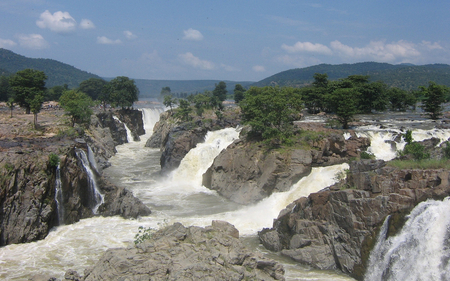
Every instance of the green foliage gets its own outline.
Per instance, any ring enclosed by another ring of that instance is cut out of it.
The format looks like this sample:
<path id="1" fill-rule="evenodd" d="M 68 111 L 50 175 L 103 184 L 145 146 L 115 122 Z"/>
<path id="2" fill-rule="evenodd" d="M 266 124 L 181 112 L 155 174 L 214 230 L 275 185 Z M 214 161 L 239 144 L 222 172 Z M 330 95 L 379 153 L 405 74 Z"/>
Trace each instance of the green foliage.
<path id="1" fill-rule="evenodd" d="M 438 159 L 425 159 L 421 160 L 392 160 L 387 162 L 387 166 L 395 167 L 399 169 L 424 169 L 422 170 L 429 169 L 444 169 L 449 170 L 450 168 L 450 160 L 446 159 L 436 160 Z"/>
<path id="2" fill-rule="evenodd" d="M 0 101 L 6 101 L 11 98 L 13 97 L 13 91 L 9 83 L 10 76 L 0 76 Z"/>
<path id="3" fill-rule="evenodd" d="M 102 93 L 99 98 L 104 104 L 109 103 L 114 107 L 119 106 L 123 108 L 132 106 L 134 102 L 138 100 L 139 90 L 136 86 L 134 80 L 128 78 L 124 76 L 119 76 L 106 84 Z"/>
<path id="4" fill-rule="evenodd" d="M 216 83 L 215 89 L 213 91 L 213 96 L 217 98 L 218 102 L 222 102 L 226 99 L 227 95 L 226 83 L 224 81 L 220 81 L 217 85 Z"/>
<path id="5" fill-rule="evenodd" d="M 413 142 L 412 131 L 413 130 L 407 130 L 403 137 L 404 137 L 405 141 L 407 144 L 411 144 Z"/>
<path id="6" fill-rule="evenodd" d="M 90 107 L 94 105 L 93 104 L 92 99 L 87 95 L 85 93 L 74 90 L 70 90 L 64 92 L 60 99 L 60 104 L 61 106 L 71 118 L 71 122 L 72 128 L 76 123 L 85 124 L 89 124 L 91 116 L 93 112 Z"/>
<path id="7" fill-rule="evenodd" d="M 375 159 L 375 155 L 371 153 L 364 151 L 360 153 L 360 158 L 363 159 Z"/>
<path id="8" fill-rule="evenodd" d="M 300 92 L 298 89 L 291 88 L 269 87 L 258 88 L 252 86 L 245 94 L 245 98 L 239 104 L 241 108 L 243 122 L 251 126 L 249 136 L 260 138 L 264 140 L 276 140 L 282 142 L 286 142 L 293 133 L 293 121 L 297 119 L 299 113 L 302 108 L 302 102 Z"/>
<path id="9" fill-rule="evenodd" d="M 44 100 L 49 101 L 58 101 L 64 91 L 68 90 L 68 85 L 66 84 L 62 86 L 59 86 L 61 85 L 55 86 L 47 90 L 44 97 Z"/>
<path id="10" fill-rule="evenodd" d="M 12 119 L 13 115 L 13 110 L 15 105 L 14 100 L 14 99 L 15 98 L 11 97 L 7 100 L 6 105 L 9 107 L 10 111 L 10 116 Z"/>
<path id="11" fill-rule="evenodd" d="M 156 230 L 149 227 L 150 228 L 145 228 L 141 226 L 139 226 L 138 231 L 134 238 L 135 238 L 134 243 L 136 245 L 142 243 L 146 240 L 147 240 L 151 239 L 153 235 Z"/>
<path id="12" fill-rule="evenodd" d="M 188 101 L 186 100 L 180 100 L 179 102 L 179 106 L 175 115 L 180 118 L 181 118 L 182 121 L 188 121 L 191 119 L 190 115 L 189 115 L 192 110 Z"/>
<path id="13" fill-rule="evenodd" d="M 169 95 L 165 95 L 164 98 L 163 104 L 167 107 L 171 108 L 170 109 L 170 111 L 172 111 L 172 107 L 177 104 L 177 100 L 171 97 L 173 96 Z"/>
<path id="14" fill-rule="evenodd" d="M 328 98 L 329 105 L 331 109 L 335 112 L 339 121 L 342 125 L 344 129 L 348 129 L 348 125 L 351 120 L 353 120 L 353 116 L 358 112 L 357 103 L 358 97 L 360 94 L 356 89 L 352 88 L 338 88 L 331 93 Z"/>
<path id="15" fill-rule="evenodd" d="M 448 142 L 443 143 L 446 145 L 443 148 L 443 154 L 445 155 L 443 155 L 445 159 L 450 159 L 450 142 L 446 141 Z"/>
<path id="16" fill-rule="evenodd" d="M 244 94 L 246 90 L 245 89 L 241 84 L 236 84 L 234 90 L 234 99 L 236 104 L 237 104 L 242 100 L 244 99 Z"/>
<path id="17" fill-rule="evenodd" d="M 404 90 L 396 87 L 387 90 L 387 94 L 389 101 L 390 105 L 390 109 L 394 111 L 396 110 L 401 111 L 405 111 L 409 107 L 414 107 L 417 101 L 417 99 L 413 92 Z"/>
<path id="18" fill-rule="evenodd" d="M 98 100 L 104 90 L 107 83 L 106 81 L 100 78 L 90 78 L 86 80 L 81 82 L 79 86 L 78 90 L 85 93 L 93 100 Z"/>
<path id="19" fill-rule="evenodd" d="M 4 164 L 4 168 L 5 168 L 7 172 L 12 172 L 14 169 L 14 165 L 10 163 L 6 163 Z"/>
<path id="20" fill-rule="evenodd" d="M 26 70 L 19 71 L 13 76 L 9 80 L 10 85 L 14 92 L 14 101 L 20 105 L 21 107 L 25 108 L 27 113 L 29 114 L 31 110 L 31 107 L 33 107 L 33 112 L 39 112 L 40 108 L 42 104 L 45 90 L 45 81 L 47 77 L 44 72 L 31 69 L 24 69 Z"/>
<path id="21" fill-rule="evenodd" d="M 415 161 L 427 159 L 431 156 L 425 151 L 425 147 L 421 144 L 417 142 L 413 142 L 405 145 L 404 149 L 400 153 L 401 156 L 411 155 Z"/>
<path id="22" fill-rule="evenodd" d="M 442 114 L 442 109 L 443 111 L 442 105 L 445 101 L 446 96 L 449 91 L 448 87 L 442 85 L 438 85 L 434 82 L 429 82 L 428 89 L 423 86 L 419 87 L 421 92 L 424 97 L 422 109 L 423 108 L 425 112 L 427 112 L 431 119 L 435 120 L 440 118 Z"/>
<path id="23" fill-rule="evenodd" d="M 59 165 L 60 159 L 58 155 L 54 153 L 50 153 L 49 156 L 49 163 L 50 167 L 56 168 Z"/>

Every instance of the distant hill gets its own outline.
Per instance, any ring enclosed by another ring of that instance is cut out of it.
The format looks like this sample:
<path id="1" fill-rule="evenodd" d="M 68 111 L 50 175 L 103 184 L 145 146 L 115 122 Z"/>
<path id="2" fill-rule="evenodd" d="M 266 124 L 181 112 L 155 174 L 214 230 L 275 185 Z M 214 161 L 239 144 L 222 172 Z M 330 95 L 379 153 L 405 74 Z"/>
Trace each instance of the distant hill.
<path id="1" fill-rule="evenodd" d="M 311 84 L 315 73 L 327 73 L 329 80 L 336 80 L 347 77 L 350 75 L 369 75 L 371 81 L 384 81 L 387 85 L 397 87 L 408 90 L 415 89 L 420 85 L 427 86 L 429 81 L 433 81 L 439 84 L 450 86 L 450 65 L 442 64 L 423 65 L 419 66 L 408 64 L 404 64 L 394 65 L 386 63 L 366 62 L 361 63 L 332 65 L 328 64 L 322 64 L 304 68 L 287 70 L 274 75 L 251 85 L 254 86 L 265 86 L 272 85 L 302 87 Z"/>
<path id="2" fill-rule="evenodd" d="M 221 80 L 158 80 L 138 79 L 134 79 L 136 85 L 140 91 L 140 98 L 155 98 L 159 97 L 162 87 L 170 87 L 172 93 L 187 93 L 189 94 L 199 92 L 203 92 L 206 90 L 212 91 L 215 87 L 220 81 L 224 81 L 226 83 L 228 92 L 232 94 L 236 84 L 240 84 L 244 87 L 248 87 L 250 85 L 254 83 L 254 82 L 243 81 L 241 82 Z"/>
<path id="3" fill-rule="evenodd" d="M 67 84 L 71 88 L 77 88 L 81 82 L 90 78 L 100 78 L 99 76 L 83 71 L 64 63 L 50 59 L 42 59 L 28 58 L 5 49 L 0 48 L 0 69 L 9 73 L 13 74 L 21 70 L 29 68 L 41 71 L 44 71 L 48 78 L 46 81 L 46 87 L 50 88 L 54 86 Z"/>

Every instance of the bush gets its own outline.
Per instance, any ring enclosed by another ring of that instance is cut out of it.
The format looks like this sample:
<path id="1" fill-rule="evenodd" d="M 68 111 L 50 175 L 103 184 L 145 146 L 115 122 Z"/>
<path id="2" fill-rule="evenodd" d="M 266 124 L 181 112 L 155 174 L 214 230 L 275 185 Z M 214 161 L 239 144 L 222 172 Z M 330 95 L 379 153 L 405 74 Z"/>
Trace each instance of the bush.
<path id="1" fill-rule="evenodd" d="M 414 142 L 406 144 L 403 150 L 403 154 L 406 155 L 412 155 L 412 157 L 416 160 L 422 160 L 427 159 L 430 157 L 429 153 L 426 153 L 425 151 L 425 147 L 421 144 L 417 142 Z"/>
<path id="2" fill-rule="evenodd" d="M 364 151 L 360 153 L 360 158 L 363 159 L 375 159 L 375 155 L 371 153 Z"/>
<path id="3" fill-rule="evenodd" d="M 49 156 L 49 163 L 50 167 L 56 168 L 59 165 L 60 159 L 58 155 L 54 153 L 51 153 Z"/>
<path id="4" fill-rule="evenodd" d="M 141 226 L 138 228 L 138 232 L 135 236 L 135 240 L 134 241 L 135 245 L 139 244 L 143 242 L 152 238 L 153 234 L 155 231 L 156 230 L 149 227 L 150 228 L 145 228 Z"/>

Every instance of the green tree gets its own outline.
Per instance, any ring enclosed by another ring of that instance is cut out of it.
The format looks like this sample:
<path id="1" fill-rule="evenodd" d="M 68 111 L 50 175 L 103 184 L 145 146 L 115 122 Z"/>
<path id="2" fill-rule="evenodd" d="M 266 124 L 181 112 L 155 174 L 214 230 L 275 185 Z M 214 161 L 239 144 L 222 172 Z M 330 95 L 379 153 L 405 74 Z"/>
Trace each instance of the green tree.
<path id="1" fill-rule="evenodd" d="M 176 116 L 180 117 L 183 121 L 188 121 L 190 120 L 190 116 L 189 115 L 192 110 L 191 106 L 190 108 L 190 103 L 186 100 L 182 100 L 179 100 L 179 106 L 177 109 L 177 111 Z"/>
<path id="2" fill-rule="evenodd" d="M 76 123 L 88 124 L 90 122 L 90 118 L 93 112 L 91 108 L 93 106 L 93 102 L 91 98 L 86 94 L 80 91 L 72 90 L 68 90 L 63 93 L 59 101 L 61 106 L 71 118 L 71 122 L 73 127 Z"/>
<path id="3" fill-rule="evenodd" d="M 55 86 L 47 90 L 44 99 L 47 101 L 58 101 L 64 91 L 68 90 L 68 85 L 66 84 L 62 85 L 64 86 L 57 85 L 59 86 Z"/>
<path id="4" fill-rule="evenodd" d="M 10 76 L 0 76 L 0 101 L 8 101 L 12 96 L 13 98 L 13 91 L 9 83 Z"/>
<path id="5" fill-rule="evenodd" d="M 101 100 L 105 103 L 109 102 L 113 106 L 119 106 L 123 108 L 132 106 L 134 102 L 138 100 L 139 90 L 135 84 L 134 80 L 128 78 L 124 76 L 118 76 L 107 84 L 104 89 L 105 89 L 106 93 L 101 95 Z"/>
<path id="6" fill-rule="evenodd" d="M 391 110 L 396 111 L 396 110 L 401 111 L 405 111 L 409 107 L 414 107 L 417 99 L 413 93 L 396 87 L 387 90 L 387 94 L 389 99 L 390 107 Z"/>
<path id="7" fill-rule="evenodd" d="M 331 93 L 328 98 L 328 102 L 332 108 L 333 112 L 335 112 L 339 121 L 343 126 L 344 129 L 348 129 L 348 123 L 352 120 L 354 115 L 358 112 L 357 103 L 359 94 L 356 89 L 352 88 L 338 88 Z"/>
<path id="8" fill-rule="evenodd" d="M 251 129 L 248 135 L 266 140 L 276 139 L 281 142 L 287 142 L 289 138 L 293 133 L 293 122 L 297 117 L 299 112 L 302 108 L 302 102 L 299 89 L 274 87 L 251 87 L 245 94 L 245 98 L 240 103 L 242 114 L 243 122 L 250 125 Z"/>
<path id="9" fill-rule="evenodd" d="M 107 83 L 105 80 L 97 78 L 91 78 L 81 82 L 78 89 L 80 91 L 87 94 L 93 100 L 98 100 L 103 91 L 105 86 Z"/>
<path id="10" fill-rule="evenodd" d="M 382 82 L 373 82 L 369 83 L 365 82 L 360 84 L 356 87 L 357 91 L 360 93 L 358 103 L 359 103 L 358 107 L 359 111 L 363 113 L 370 114 L 372 110 L 381 111 L 386 111 L 389 100 L 387 94 L 387 86 Z"/>
<path id="11" fill-rule="evenodd" d="M 6 103 L 7 105 L 10 109 L 10 118 L 14 117 L 13 116 L 13 110 L 15 105 L 14 102 L 14 98 L 12 97 L 10 97 Z"/>
<path id="12" fill-rule="evenodd" d="M 215 89 L 213 91 L 213 96 L 217 97 L 217 98 L 220 103 L 226 100 L 227 94 L 226 84 L 224 81 L 220 81 L 219 83 L 215 85 Z"/>
<path id="13" fill-rule="evenodd" d="M 241 84 L 236 84 L 234 90 L 234 99 L 236 104 L 237 104 L 242 100 L 244 99 L 244 94 L 246 90 Z"/>
<path id="14" fill-rule="evenodd" d="M 434 82 L 429 82 L 428 87 L 420 86 L 420 93 L 424 96 L 422 109 L 423 108 L 425 112 L 427 112 L 431 119 L 435 120 L 439 119 L 442 114 L 442 109 L 443 111 L 442 105 L 445 101 L 446 96 L 449 91 L 449 88 L 443 85 L 438 85 Z"/>
<path id="15" fill-rule="evenodd" d="M 46 89 L 45 86 L 45 81 L 47 77 L 44 72 L 31 69 L 24 69 L 26 70 L 19 71 L 13 76 L 9 80 L 10 85 L 14 92 L 14 101 L 22 107 L 25 108 L 27 114 L 30 114 L 31 110 L 31 106 L 33 105 L 34 112 L 38 112 L 39 104 L 42 105 L 43 99 L 44 94 Z M 37 116 L 35 116 L 35 120 L 37 120 Z"/>
<path id="16" fill-rule="evenodd" d="M 172 107 L 177 104 L 177 100 L 171 97 L 173 96 L 170 95 L 165 95 L 164 98 L 163 104 L 167 107 L 171 108 L 170 109 L 170 112 L 172 112 Z"/>

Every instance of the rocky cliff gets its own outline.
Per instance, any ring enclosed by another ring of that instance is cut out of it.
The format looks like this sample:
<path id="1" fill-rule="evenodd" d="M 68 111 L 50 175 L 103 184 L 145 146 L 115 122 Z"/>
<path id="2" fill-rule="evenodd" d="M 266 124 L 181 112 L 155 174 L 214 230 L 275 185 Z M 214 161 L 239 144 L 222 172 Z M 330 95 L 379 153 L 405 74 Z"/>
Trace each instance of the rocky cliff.
<path id="1" fill-rule="evenodd" d="M 178 222 L 155 233 L 135 246 L 125 249 L 109 249 L 94 266 L 85 270 L 84 277 L 73 271 L 68 271 L 65 276 L 65 280 L 284 280 L 284 269 L 282 265 L 272 260 L 250 251 L 239 240 L 239 231 L 229 223 L 221 221 L 213 221 L 212 225 L 204 228 L 192 226 L 187 228 Z"/>
<path id="2" fill-rule="evenodd" d="M 444 169 L 430 170 L 399 169 L 386 166 L 383 161 L 366 160 L 358 162 L 352 162 L 348 174 L 347 180 L 326 190 L 298 199 L 283 210 L 275 221 L 272 229 L 265 229 L 259 233 L 260 240 L 266 248 L 277 251 L 301 263 L 307 264 L 320 269 L 339 269 L 353 276 L 358 279 L 362 279 L 370 252 L 374 245 L 379 229 L 387 216 L 391 215 L 388 234 L 392 235 L 402 227 L 406 215 L 419 203 L 429 198 L 440 199 L 450 195 L 449 171 Z"/>
<path id="3" fill-rule="evenodd" d="M 200 119 L 189 122 L 180 123 L 176 121 L 170 112 L 164 112 L 161 116 L 160 121 L 155 125 L 153 134 L 146 144 L 147 147 L 160 148 L 162 152 L 160 163 L 162 173 L 167 173 L 177 168 L 186 154 L 199 143 L 204 141 L 207 132 L 230 127 L 235 127 L 239 125 L 239 120 L 235 119 L 227 118 L 219 120 L 217 119 Z"/>
<path id="4" fill-rule="evenodd" d="M 306 143 L 284 149 L 269 149 L 257 144 L 241 140 L 237 140 L 217 156 L 212 165 L 203 176 L 203 185 L 210 189 L 215 190 L 224 197 L 241 204 L 252 204 L 269 196 L 274 192 L 286 191 L 297 181 L 310 173 L 312 167 L 339 164 L 348 161 L 349 157 L 356 157 L 370 145 L 370 141 L 366 138 L 358 138 L 354 136 L 346 141 L 341 134 L 329 130 L 325 135 L 316 138 L 307 137 Z"/>
<path id="5" fill-rule="evenodd" d="M 117 125 L 108 113 L 93 117 L 93 122 L 91 127 L 83 138 L 74 139 L 73 135 L 76 130 L 61 125 L 61 114 L 53 112 L 47 116 L 43 112 L 41 118 L 47 121 L 38 131 L 29 130 L 28 115 L 17 115 L 12 119 L 6 120 L 0 140 L 0 246 L 9 244 L 30 242 L 44 238 L 52 227 L 62 223 L 72 223 L 84 218 L 93 216 L 92 203 L 87 191 L 90 179 L 80 159 L 75 153 L 76 149 L 82 149 L 87 156 L 91 147 L 100 164 L 95 170 L 95 179 L 105 200 L 104 204 L 98 208 L 98 214 L 105 215 L 121 215 L 125 217 L 135 217 L 149 214 L 150 210 L 125 189 L 114 186 L 101 177 L 101 169 L 107 166 L 107 159 L 115 153 L 115 141 L 110 132 L 115 132 L 113 126 Z M 57 157 L 60 159 L 60 167 L 62 198 L 61 206 L 58 208 L 56 198 Z M 109 126 L 103 126 L 101 120 L 109 119 Z M 62 217 L 58 218 L 58 210 L 63 209 Z M 58 137 L 53 133 L 59 127 Z M 15 137 L 19 131 L 24 137 Z M 89 141 L 89 148 L 85 139 Z"/>

